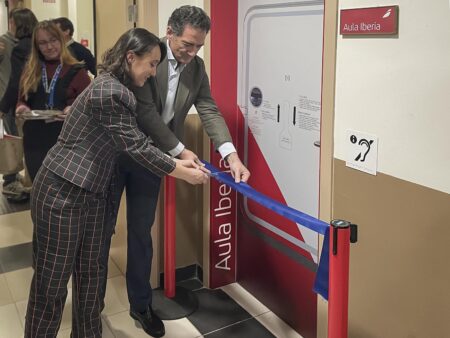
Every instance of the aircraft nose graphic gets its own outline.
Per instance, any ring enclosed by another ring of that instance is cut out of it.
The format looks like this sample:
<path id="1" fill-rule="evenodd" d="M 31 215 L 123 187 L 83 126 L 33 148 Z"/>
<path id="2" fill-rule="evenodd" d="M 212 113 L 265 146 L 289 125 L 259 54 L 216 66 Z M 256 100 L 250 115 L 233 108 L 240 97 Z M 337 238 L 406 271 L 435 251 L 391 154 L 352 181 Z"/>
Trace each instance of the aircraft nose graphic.
<path id="1" fill-rule="evenodd" d="M 393 9 L 388 9 L 384 15 L 383 14 L 383 18 L 386 18 L 390 16 L 391 14 L 391 10 Z"/>

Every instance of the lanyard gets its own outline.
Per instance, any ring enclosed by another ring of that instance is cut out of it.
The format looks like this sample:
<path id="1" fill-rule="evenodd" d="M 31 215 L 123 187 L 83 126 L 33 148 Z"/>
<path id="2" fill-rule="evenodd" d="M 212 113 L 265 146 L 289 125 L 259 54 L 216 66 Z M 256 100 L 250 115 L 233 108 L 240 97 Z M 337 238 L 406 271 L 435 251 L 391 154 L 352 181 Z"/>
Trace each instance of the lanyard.
<path id="1" fill-rule="evenodd" d="M 62 68 L 62 64 L 59 64 L 55 71 L 50 83 L 50 87 L 48 84 L 48 81 L 46 68 L 45 63 L 42 63 L 42 83 L 46 94 L 49 94 L 48 99 L 47 108 L 52 109 L 54 105 L 54 95 L 56 83 Z"/>

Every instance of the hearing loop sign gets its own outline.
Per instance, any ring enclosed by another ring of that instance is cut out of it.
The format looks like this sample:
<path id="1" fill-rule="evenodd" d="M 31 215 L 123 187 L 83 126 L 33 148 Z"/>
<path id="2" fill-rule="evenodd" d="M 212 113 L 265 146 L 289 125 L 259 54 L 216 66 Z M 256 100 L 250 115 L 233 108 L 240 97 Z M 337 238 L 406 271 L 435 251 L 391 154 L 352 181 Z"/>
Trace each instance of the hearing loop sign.
<path id="1" fill-rule="evenodd" d="M 351 130 L 347 130 L 345 143 L 346 147 L 346 166 L 374 175 L 376 175 L 377 170 L 378 136 Z"/>

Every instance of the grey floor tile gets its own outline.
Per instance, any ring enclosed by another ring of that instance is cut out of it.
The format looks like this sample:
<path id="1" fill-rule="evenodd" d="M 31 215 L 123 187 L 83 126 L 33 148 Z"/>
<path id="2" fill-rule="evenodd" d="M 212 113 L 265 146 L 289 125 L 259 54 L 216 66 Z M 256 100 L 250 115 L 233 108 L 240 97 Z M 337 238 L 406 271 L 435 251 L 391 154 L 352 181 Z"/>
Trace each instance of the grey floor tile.
<path id="1" fill-rule="evenodd" d="M 191 278 L 191 279 L 184 280 L 177 283 L 177 285 L 192 291 L 197 290 L 203 288 L 203 284 L 202 283 L 199 279 L 195 278 Z"/>
<path id="2" fill-rule="evenodd" d="M 0 266 L 3 273 L 9 272 L 25 268 L 32 266 L 32 243 L 30 242 L 28 243 L 20 244 L 8 247 L 0 248 Z"/>
<path id="3" fill-rule="evenodd" d="M 188 317 L 188 318 L 199 331 L 201 334 L 206 334 L 247 319 L 251 318 L 251 315 L 246 311 L 223 291 L 219 289 L 217 290 L 212 290 L 204 288 L 196 291 L 195 292 L 199 302 L 198 310 Z"/>
<path id="4" fill-rule="evenodd" d="M 275 338 L 275 336 L 269 331 L 260 323 L 256 319 L 253 318 L 243 321 L 213 332 L 204 335 L 205 338 L 231 338 L 229 337 L 238 338 L 248 338 L 252 337 L 263 338 Z"/>

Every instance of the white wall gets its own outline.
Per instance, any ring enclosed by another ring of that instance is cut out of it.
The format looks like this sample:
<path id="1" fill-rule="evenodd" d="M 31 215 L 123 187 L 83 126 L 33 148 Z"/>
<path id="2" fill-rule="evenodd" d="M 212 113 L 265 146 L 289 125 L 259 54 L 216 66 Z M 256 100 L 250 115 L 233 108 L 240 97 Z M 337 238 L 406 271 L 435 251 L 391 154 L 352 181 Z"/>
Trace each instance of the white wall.
<path id="1" fill-rule="evenodd" d="M 52 19 L 63 16 L 67 16 L 68 7 L 67 4 L 67 0 L 61 1 L 57 1 L 54 3 L 45 3 L 41 0 L 31 0 L 31 9 L 34 13 L 39 21 L 45 20 Z"/>
<path id="2" fill-rule="evenodd" d="M 73 38 L 79 42 L 83 38 L 89 39 L 89 48 L 93 54 L 95 50 L 94 45 L 94 36 L 93 13 L 93 4 L 92 0 L 59 0 L 54 3 L 45 3 L 41 0 L 31 0 L 31 9 L 35 14 L 39 21 L 49 19 L 53 19 L 59 17 L 68 17 L 72 22 L 75 29 Z"/>
<path id="3" fill-rule="evenodd" d="M 7 9 L 3 0 L 0 4 L 0 35 L 1 35 L 7 32 L 8 28 L 8 16 Z"/>
<path id="4" fill-rule="evenodd" d="M 68 13 L 67 17 L 71 20 L 75 28 L 76 26 L 77 28 L 77 1 L 75 0 L 68 0 L 67 3 Z M 74 34 L 74 38 L 75 38 L 77 33 L 75 30 Z"/>
<path id="5" fill-rule="evenodd" d="M 340 9 L 389 5 L 399 4 L 399 38 L 374 37 L 344 38 L 338 35 L 337 48 L 335 134 L 335 157 L 345 161 L 345 149 L 344 144 L 347 128 L 379 135 L 378 155 L 378 171 L 402 179 L 448 193 L 450 193 L 450 19 L 450 0 L 397 0 L 393 2 L 389 0 L 366 1 L 354 0 L 340 0 Z"/>
<path id="6" fill-rule="evenodd" d="M 83 39 L 88 39 L 89 43 L 88 47 L 93 54 L 95 50 L 94 41 L 94 34 L 93 11 L 93 4 L 92 0 L 68 0 L 68 17 L 73 23 L 75 28 L 73 38 L 79 42 Z"/>

